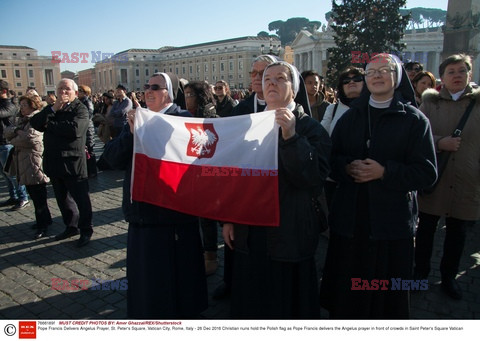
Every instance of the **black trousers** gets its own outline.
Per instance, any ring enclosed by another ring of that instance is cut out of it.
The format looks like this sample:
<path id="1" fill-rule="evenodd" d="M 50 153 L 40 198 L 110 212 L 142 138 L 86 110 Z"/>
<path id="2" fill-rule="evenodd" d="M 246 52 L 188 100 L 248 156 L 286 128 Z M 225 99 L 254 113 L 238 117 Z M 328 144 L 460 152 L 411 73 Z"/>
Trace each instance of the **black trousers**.
<path id="1" fill-rule="evenodd" d="M 92 210 L 89 192 L 89 188 L 88 179 L 50 177 L 57 203 L 62 215 L 63 220 L 67 228 L 79 228 L 81 234 L 89 236 L 93 234 L 92 214 Z"/>
<path id="2" fill-rule="evenodd" d="M 471 222 L 454 218 L 448 217 L 445 219 L 446 225 L 446 234 L 443 249 L 443 253 L 440 268 L 442 279 L 454 279 L 458 272 L 460 260 L 464 249 L 466 234 L 466 228 Z M 420 212 L 419 215 L 419 223 L 417 229 L 415 244 L 415 271 L 427 275 L 430 271 L 430 261 L 432 253 L 434 237 L 440 217 Z"/>
<path id="3" fill-rule="evenodd" d="M 34 205 L 36 222 L 38 230 L 45 230 L 52 222 L 51 214 L 50 213 L 47 202 L 47 189 L 46 184 L 39 184 L 35 185 L 26 185 L 27 192 L 32 200 Z"/>

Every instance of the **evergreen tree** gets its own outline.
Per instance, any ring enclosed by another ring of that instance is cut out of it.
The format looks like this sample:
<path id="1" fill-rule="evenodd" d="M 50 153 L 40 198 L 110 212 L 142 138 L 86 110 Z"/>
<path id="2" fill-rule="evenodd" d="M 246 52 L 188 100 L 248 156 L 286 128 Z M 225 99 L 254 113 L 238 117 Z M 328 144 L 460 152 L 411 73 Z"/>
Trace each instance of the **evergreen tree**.
<path id="1" fill-rule="evenodd" d="M 398 54 L 405 46 L 400 41 L 409 22 L 409 15 L 400 15 L 400 8 L 405 6 L 407 0 L 341 0 L 339 5 L 336 0 L 332 0 L 332 8 L 331 17 L 334 21 L 331 25 L 334 32 L 335 47 L 328 49 L 329 57 L 327 76 L 328 84 L 335 86 L 339 74 L 342 70 L 351 65 L 362 67 L 373 55 L 384 52 Z"/>

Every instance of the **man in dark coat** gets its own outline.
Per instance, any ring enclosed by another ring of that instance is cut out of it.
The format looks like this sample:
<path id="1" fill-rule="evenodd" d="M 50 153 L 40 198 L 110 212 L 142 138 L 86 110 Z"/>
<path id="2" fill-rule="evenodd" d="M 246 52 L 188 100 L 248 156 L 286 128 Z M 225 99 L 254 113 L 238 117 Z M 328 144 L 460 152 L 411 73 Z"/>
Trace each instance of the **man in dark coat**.
<path id="1" fill-rule="evenodd" d="M 132 168 L 135 111 L 131 110 L 127 114 L 128 122 L 119 136 L 106 144 L 103 156 L 112 168 L 126 170 L 123 187 L 123 202 L 122 206 L 126 221 L 129 223 L 127 250 L 127 277 L 128 281 L 127 304 L 127 314 L 129 318 L 142 319 L 176 319 L 197 318 L 202 311 L 208 307 L 207 286 L 198 218 L 193 216 L 143 202 L 131 199 L 130 191 Z M 173 87 L 170 77 L 164 73 L 155 73 L 145 87 L 145 96 L 147 107 L 160 115 L 191 116 L 189 112 L 182 109 L 174 103 Z"/>
<path id="2" fill-rule="evenodd" d="M 88 244 L 93 233 L 91 200 L 90 201 L 85 149 L 86 141 L 86 133 L 89 122 L 89 116 L 87 108 L 83 105 L 77 97 L 78 93 L 78 85 L 71 79 L 62 79 L 57 86 L 57 101 L 51 106 L 47 106 L 40 112 L 32 117 L 30 121 L 32 127 L 44 133 L 44 146 L 43 167 L 45 172 L 50 178 L 55 194 L 56 199 L 66 227 L 65 231 L 56 236 L 55 240 L 62 240 L 77 235 L 80 229 L 80 238 L 77 243 L 78 248 Z"/>

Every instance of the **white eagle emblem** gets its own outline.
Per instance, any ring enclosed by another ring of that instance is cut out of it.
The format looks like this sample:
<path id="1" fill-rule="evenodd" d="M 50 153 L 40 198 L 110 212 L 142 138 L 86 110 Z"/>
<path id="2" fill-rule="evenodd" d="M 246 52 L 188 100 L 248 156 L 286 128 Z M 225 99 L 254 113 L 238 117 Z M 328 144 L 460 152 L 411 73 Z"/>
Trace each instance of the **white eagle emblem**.
<path id="1" fill-rule="evenodd" d="M 195 129 L 190 129 L 191 134 L 192 138 L 192 144 L 190 148 L 192 153 L 193 153 L 200 157 L 208 155 L 212 152 L 211 147 L 214 146 L 217 140 L 217 136 L 209 129 L 202 129 L 200 126 Z"/>

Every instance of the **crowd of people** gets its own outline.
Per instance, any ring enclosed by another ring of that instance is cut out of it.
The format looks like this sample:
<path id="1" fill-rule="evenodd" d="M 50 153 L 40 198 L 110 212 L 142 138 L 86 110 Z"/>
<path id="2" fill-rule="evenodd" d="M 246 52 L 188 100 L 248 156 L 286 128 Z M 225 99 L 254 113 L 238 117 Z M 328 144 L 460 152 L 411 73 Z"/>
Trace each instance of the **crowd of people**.
<path id="1" fill-rule="evenodd" d="M 154 73 L 141 92 L 128 91 L 123 85 L 102 94 L 93 94 L 88 86 L 64 78 L 58 83 L 57 92 L 42 98 L 31 88 L 16 101 L 4 80 L 0 80 L 0 173 L 8 185 L 9 199 L 0 205 L 17 210 L 27 207 L 31 198 L 35 209 L 34 239 L 44 238 L 52 219 L 47 201 L 47 184 L 51 183 L 66 229 L 54 238 L 61 240 L 80 234 L 77 247 L 88 245 L 94 230 L 88 180 L 97 176 L 97 169 L 125 169 L 122 208 L 128 225 L 127 266 L 128 289 L 127 304 L 129 318 L 160 319 L 196 318 L 208 305 L 206 277 L 218 271 L 218 232 L 220 228 L 226 245 L 223 284 L 214 291 L 214 299 L 230 298 L 231 317 L 237 319 L 320 319 L 320 307 L 324 307 L 333 319 L 409 319 L 409 290 L 354 290 L 356 281 L 369 284 L 396 279 L 423 281 L 428 279 L 435 232 L 441 217 L 445 217 L 446 233 L 440 270 L 444 292 L 454 299 L 462 299 L 462 290 L 456 280 L 468 228 L 480 218 L 480 140 L 475 136 L 480 121 L 480 91 L 471 83 L 472 65 L 469 55 L 451 55 L 440 64 L 438 80 L 418 62 L 402 62 L 393 54 L 378 54 L 363 68 L 350 66 L 340 72 L 335 89 L 328 88 L 323 77 L 315 69 L 299 73 L 295 66 L 270 55 L 261 55 L 252 62 L 250 74 L 251 91 L 230 90 L 228 82 L 221 80 L 214 84 L 180 79 L 173 73 Z M 280 223 L 277 227 L 252 226 L 197 217 L 131 199 L 131 186 L 135 112 L 139 106 L 160 114 L 186 117 L 217 118 L 252 114 L 272 109 L 279 127 L 278 168 Z M 329 242 L 320 286 L 315 259 L 319 238 L 326 229 Z M 95 136 L 106 146 L 98 160 L 94 152 Z"/>

